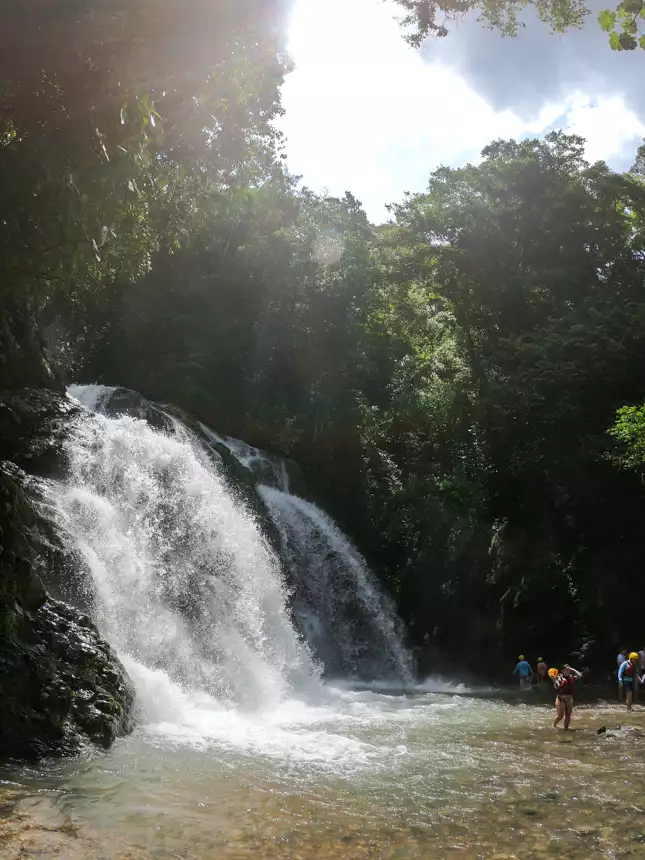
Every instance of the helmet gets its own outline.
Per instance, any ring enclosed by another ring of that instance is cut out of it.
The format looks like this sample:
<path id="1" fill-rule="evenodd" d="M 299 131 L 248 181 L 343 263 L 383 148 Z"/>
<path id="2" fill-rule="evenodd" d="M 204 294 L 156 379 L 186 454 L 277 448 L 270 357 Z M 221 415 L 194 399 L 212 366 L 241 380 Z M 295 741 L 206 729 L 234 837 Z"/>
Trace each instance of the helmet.
<path id="1" fill-rule="evenodd" d="M 559 674 L 557 668 L 553 667 L 547 671 L 549 672 L 548 673 L 549 677 L 554 678 L 558 676 Z"/>
<path id="2" fill-rule="evenodd" d="M 538 657 L 538 662 L 543 662 L 543 658 L 542 657 Z"/>
<path id="3" fill-rule="evenodd" d="M 630 652 L 629 655 L 629 660 L 635 660 L 639 659 L 639 656 L 637 652 Z"/>
<path id="4" fill-rule="evenodd" d="M 518 658 L 521 662 L 522 661 L 526 658 L 525 657 L 522 653 L 521 656 L 520 654 Z"/>

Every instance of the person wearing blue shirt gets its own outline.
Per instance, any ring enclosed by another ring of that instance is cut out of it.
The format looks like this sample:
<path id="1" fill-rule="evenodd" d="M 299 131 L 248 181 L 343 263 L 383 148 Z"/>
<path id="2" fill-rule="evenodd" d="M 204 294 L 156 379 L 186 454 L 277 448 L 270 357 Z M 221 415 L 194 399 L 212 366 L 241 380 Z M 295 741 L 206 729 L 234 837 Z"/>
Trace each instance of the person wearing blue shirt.
<path id="1" fill-rule="evenodd" d="M 530 664 L 525 659 L 524 655 L 519 655 L 518 662 L 512 674 L 519 676 L 520 689 L 525 689 L 530 688 L 534 674 Z"/>
<path id="2" fill-rule="evenodd" d="M 638 652 L 631 652 L 628 659 L 623 662 L 619 668 L 618 673 L 618 680 L 619 686 L 624 693 L 627 710 L 631 710 L 632 706 L 635 682 L 642 680 L 638 675 L 637 665 L 639 658 Z"/>

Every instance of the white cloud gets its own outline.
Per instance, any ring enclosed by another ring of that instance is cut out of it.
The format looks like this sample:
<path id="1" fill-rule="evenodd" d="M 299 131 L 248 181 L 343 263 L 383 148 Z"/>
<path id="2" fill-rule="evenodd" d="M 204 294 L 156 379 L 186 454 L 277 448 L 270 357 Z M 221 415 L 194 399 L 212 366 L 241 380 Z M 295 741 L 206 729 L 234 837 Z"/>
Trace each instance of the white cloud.
<path id="1" fill-rule="evenodd" d="M 628 110 L 620 96 L 607 96 L 593 102 L 585 93 L 574 92 L 561 103 L 537 107 L 528 121 L 508 110 L 496 111 L 456 73 L 440 62 L 428 63 L 405 43 L 395 19 L 393 4 L 379 0 L 296 0 L 290 32 L 290 49 L 297 67 L 284 84 L 283 101 L 286 112 L 280 126 L 287 136 L 288 164 L 293 173 L 302 174 L 304 183 L 317 190 L 324 188 L 337 195 L 349 189 L 361 199 L 372 219 L 384 218 L 384 203 L 399 200 L 405 191 L 423 190 L 430 172 L 440 164 L 457 165 L 476 160 L 482 147 L 494 139 L 544 133 L 557 119 L 564 127 L 589 139 L 588 157 L 611 159 L 645 134 L 645 126 Z"/>
<path id="2" fill-rule="evenodd" d="M 595 101 L 587 95 L 576 93 L 569 101 L 566 113 L 566 129 L 587 139 L 586 155 L 590 161 L 603 160 L 610 161 L 626 151 L 631 155 L 635 153 L 636 144 L 645 134 L 645 126 L 625 104 L 624 98 L 617 96 L 605 97 Z"/>

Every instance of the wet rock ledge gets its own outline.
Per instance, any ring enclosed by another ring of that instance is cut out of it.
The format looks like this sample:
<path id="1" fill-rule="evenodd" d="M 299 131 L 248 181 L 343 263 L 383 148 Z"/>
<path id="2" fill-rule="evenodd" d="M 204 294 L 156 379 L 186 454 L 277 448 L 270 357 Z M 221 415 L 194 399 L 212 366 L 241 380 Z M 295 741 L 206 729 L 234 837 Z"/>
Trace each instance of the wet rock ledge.
<path id="1" fill-rule="evenodd" d="M 30 759 L 75 753 L 89 741 L 107 748 L 113 740 L 131 730 L 134 692 L 124 668 L 87 615 L 66 603 L 51 598 L 46 589 L 64 592 L 63 582 L 78 565 L 78 560 L 67 557 L 52 532 L 51 524 L 41 516 L 31 476 L 54 477 L 63 469 L 61 442 L 67 425 L 76 410 L 62 393 L 44 389 L 30 389 L 0 393 L 0 759 L 13 758 Z"/>

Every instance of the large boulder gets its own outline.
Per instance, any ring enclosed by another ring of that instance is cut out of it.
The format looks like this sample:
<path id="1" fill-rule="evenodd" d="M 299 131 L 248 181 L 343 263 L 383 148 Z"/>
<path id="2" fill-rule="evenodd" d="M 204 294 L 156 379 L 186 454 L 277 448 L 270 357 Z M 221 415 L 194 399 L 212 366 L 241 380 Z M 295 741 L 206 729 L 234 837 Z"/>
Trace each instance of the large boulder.
<path id="1" fill-rule="evenodd" d="M 43 476 L 57 476 L 62 468 L 62 443 L 70 419 L 81 409 L 63 393 L 47 389 L 28 389 L 0 391 L 0 458 L 17 464 L 29 474 Z"/>
<path id="2" fill-rule="evenodd" d="M 131 730 L 134 693 L 125 670 L 108 644 L 102 640 L 90 619 L 75 609 L 59 601 L 48 600 L 36 610 L 20 612 L 11 636 L 0 641 L 0 757 L 28 759 L 76 753 L 89 741 L 106 748 L 118 737 Z"/>

